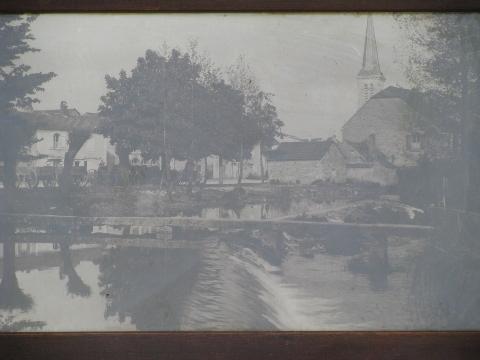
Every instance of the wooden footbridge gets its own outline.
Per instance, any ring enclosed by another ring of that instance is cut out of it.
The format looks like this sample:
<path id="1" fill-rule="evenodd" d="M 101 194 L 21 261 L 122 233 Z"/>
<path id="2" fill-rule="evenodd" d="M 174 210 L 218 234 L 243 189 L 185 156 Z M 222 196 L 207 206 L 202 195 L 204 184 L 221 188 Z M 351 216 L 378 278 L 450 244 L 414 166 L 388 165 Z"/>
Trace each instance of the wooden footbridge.
<path id="1" fill-rule="evenodd" d="M 433 230 L 432 226 L 397 224 L 338 223 L 282 219 L 261 219 L 257 220 L 245 219 L 204 218 L 196 217 L 92 217 L 51 215 L 11 213 L 0 213 L 0 227 L 5 222 L 14 224 L 18 228 L 38 228 L 57 231 L 66 230 L 71 233 L 84 231 L 96 226 L 129 227 L 129 226 L 162 228 L 169 227 L 173 229 L 199 229 L 223 231 L 236 229 L 251 230 L 257 229 L 261 230 L 304 231 L 314 234 L 320 234 L 326 231 L 335 230 L 347 230 L 371 233 L 390 234 L 401 236 L 422 236 Z"/>

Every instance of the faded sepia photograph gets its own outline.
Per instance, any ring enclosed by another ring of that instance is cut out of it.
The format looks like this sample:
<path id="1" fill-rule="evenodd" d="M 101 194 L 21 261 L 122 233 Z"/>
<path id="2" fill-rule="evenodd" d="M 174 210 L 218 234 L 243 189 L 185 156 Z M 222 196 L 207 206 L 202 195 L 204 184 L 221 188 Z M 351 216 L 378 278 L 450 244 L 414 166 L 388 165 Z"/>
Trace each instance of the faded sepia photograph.
<path id="1" fill-rule="evenodd" d="M 44 331 L 343 330 L 480 330 L 480 14 L 459 13 L 173 14 L 87 14 L 0 15 L 0 332 Z"/>

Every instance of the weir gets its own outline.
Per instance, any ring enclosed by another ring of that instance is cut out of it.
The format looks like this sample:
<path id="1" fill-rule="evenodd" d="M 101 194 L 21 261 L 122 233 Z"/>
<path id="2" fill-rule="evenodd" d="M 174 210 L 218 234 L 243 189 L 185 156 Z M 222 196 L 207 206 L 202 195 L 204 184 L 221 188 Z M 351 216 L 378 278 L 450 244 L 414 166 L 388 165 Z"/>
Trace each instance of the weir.
<path id="1" fill-rule="evenodd" d="M 129 226 L 162 227 L 171 227 L 174 233 L 176 229 L 200 229 L 221 231 L 234 229 L 253 230 L 257 229 L 261 230 L 300 231 L 307 231 L 311 233 L 321 233 L 328 230 L 342 229 L 372 233 L 391 234 L 402 236 L 411 236 L 424 235 L 435 229 L 431 226 L 399 224 L 336 223 L 283 219 L 263 219 L 259 220 L 243 219 L 210 219 L 195 217 L 94 217 L 24 214 L 17 213 L 13 214 L 2 213 L 0 217 L 0 223 L 5 222 L 11 223 L 18 227 L 38 227 L 46 229 L 68 229 L 70 233 L 80 232 L 84 229 L 103 225 L 124 227 Z"/>

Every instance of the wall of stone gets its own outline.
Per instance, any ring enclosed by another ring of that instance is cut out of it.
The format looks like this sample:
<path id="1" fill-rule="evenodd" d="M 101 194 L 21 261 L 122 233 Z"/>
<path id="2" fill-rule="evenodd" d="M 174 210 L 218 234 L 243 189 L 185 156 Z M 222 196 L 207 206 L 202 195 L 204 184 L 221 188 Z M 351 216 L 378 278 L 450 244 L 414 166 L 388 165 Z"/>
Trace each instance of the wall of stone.
<path id="1" fill-rule="evenodd" d="M 269 179 L 287 183 L 294 183 L 298 182 L 302 184 L 309 184 L 317 180 L 326 180 L 340 183 L 346 181 L 346 172 L 344 158 L 335 145 L 332 145 L 327 153 L 321 160 L 309 161 L 268 161 L 268 169 Z"/>
<path id="2" fill-rule="evenodd" d="M 361 182 L 366 182 L 375 183 L 379 184 L 383 186 L 387 186 L 397 184 L 398 180 L 396 169 L 387 168 L 377 163 L 376 162 L 373 166 L 365 168 L 346 168 L 346 176 L 347 180 Z"/>
<path id="3" fill-rule="evenodd" d="M 396 166 L 414 166 L 421 152 L 411 152 L 407 151 L 407 136 L 411 131 L 411 127 L 414 122 L 417 115 L 402 99 L 392 99 L 372 99 L 367 103 L 346 123 L 342 129 L 343 140 L 358 143 L 366 141 L 371 134 L 375 134 L 375 146 Z"/>

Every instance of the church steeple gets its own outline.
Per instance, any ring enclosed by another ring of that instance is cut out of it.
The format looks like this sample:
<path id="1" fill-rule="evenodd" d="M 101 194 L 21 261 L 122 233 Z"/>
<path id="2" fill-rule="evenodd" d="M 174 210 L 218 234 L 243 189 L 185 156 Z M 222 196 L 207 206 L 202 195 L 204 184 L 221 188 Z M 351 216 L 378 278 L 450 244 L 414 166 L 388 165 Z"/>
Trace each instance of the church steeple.
<path id="1" fill-rule="evenodd" d="M 361 106 L 375 94 L 383 89 L 385 81 L 385 78 L 380 68 L 380 64 L 379 60 L 372 15 L 368 15 L 367 20 L 367 24 L 365 36 L 362 67 L 357 76 L 358 89 L 359 93 L 359 106 Z"/>

